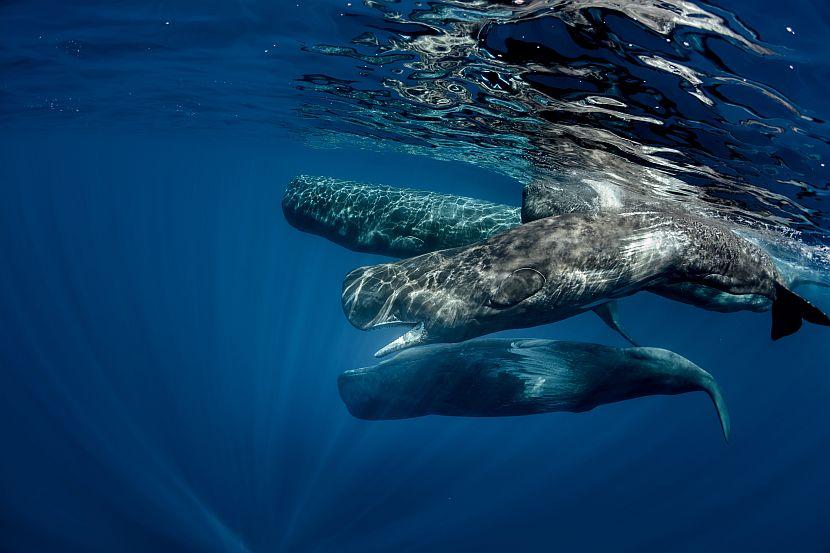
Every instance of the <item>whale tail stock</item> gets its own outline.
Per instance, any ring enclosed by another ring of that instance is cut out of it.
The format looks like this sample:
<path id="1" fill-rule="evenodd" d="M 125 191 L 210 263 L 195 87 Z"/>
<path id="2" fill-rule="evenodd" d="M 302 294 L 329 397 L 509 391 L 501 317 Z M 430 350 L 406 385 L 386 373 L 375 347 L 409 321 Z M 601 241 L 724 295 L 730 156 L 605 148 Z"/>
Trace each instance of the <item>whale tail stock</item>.
<path id="1" fill-rule="evenodd" d="M 801 328 L 803 320 L 825 326 L 830 326 L 830 317 L 806 300 L 791 291 L 780 283 L 776 283 L 775 288 L 776 296 L 772 306 L 772 321 L 771 338 L 776 340 L 794 333 Z"/>
<path id="2" fill-rule="evenodd" d="M 637 360 L 634 364 L 622 364 L 623 368 L 618 374 L 631 375 L 632 382 L 651 382 L 650 393 L 671 395 L 697 391 L 703 391 L 708 395 L 716 410 L 725 441 L 729 443 L 731 428 L 731 421 L 728 408 L 720 387 L 713 375 L 679 354 L 661 348 L 643 347 L 635 347 L 622 350 L 630 359 Z M 639 397 L 629 395 L 626 397 Z M 624 390 L 625 386 L 619 388 Z"/>

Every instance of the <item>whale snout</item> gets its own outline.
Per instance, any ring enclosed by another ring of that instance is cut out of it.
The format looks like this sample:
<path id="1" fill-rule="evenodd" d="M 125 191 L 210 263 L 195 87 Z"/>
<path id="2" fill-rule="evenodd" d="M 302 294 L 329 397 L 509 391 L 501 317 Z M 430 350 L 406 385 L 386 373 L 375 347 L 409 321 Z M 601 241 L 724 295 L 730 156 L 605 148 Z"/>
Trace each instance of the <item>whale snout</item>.
<path id="1" fill-rule="evenodd" d="M 292 180 L 285 189 L 281 203 L 282 210 L 285 218 L 288 223 L 299 230 L 307 232 L 318 232 L 323 226 L 319 220 L 322 214 L 332 211 L 330 192 L 312 177 L 301 175 Z"/>
<path id="2" fill-rule="evenodd" d="M 364 370 L 358 369 L 344 372 L 338 376 L 338 388 L 340 396 L 351 415 L 357 418 L 368 420 L 375 420 L 379 418 L 378 413 L 381 409 L 377 398 L 382 397 L 378 394 L 379 390 L 376 380 L 370 375 L 361 374 Z"/>
<path id="3" fill-rule="evenodd" d="M 387 373 L 375 366 L 343 372 L 338 378 L 338 387 L 339 393 L 350 414 L 357 418 L 367 420 L 385 420 L 416 417 L 426 415 L 425 411 L 419 403 L 418 396 L 408 389 L 406 380 L 394 379 L 394 371 Z"/>
<path id="4" fill-rule="evenodd" d="M 396 266 L 391 264 L 356 269 L 346 276 L 342 293 L 342 305 L 345 315 L 352 325 L 362 330 L 372 329 L 389 326 L 400 326 L 409 328 L 404 334 L 376 352 L 375 357 L 382 357 L 391 353 L 426 343 L 430 340 L 425 321 L 419 313 L 412 298 L 408 295 L 405 274 L 402 278 Z"/>
<path id="5" fill-rule="evenodd" d="M 357 269 L 348 274 L 345 278 L 341 297 L 344 313 L 351 324 L 362 330 L 383 326 L 403 323 L 396 312 L 395 300 L 398 293 L 395 284 L 395 277 L 394 270 L 386 265 L 377 267 L 365 267 Z"/>

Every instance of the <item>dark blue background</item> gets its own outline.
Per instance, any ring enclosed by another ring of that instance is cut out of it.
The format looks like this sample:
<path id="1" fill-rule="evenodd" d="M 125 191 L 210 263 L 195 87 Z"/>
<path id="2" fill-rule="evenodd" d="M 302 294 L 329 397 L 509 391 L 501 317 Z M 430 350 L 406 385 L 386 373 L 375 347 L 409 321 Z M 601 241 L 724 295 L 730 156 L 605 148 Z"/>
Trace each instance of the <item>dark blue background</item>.
<path id="1" fill-rule="evenodd" d="M 289 83 L 300 74 L 354 64 L 354 60 L 299 54 L 303 43 L 346 43 L 364 23 L 340 16 L 331 3 L 179 2 L 59 3 L 0 1 L 0 349 L 0 550 L 13 552 L 276 551 L 317 552 L 643 551 L 830 551 L 830 372 L 830 330 L 809 325 L 787 340 L 769 341 L 769 314 L 716 315 L 642 293 L 621 303 L 623 322 L 641 343 L 673 349 L 713 373 L 721 383 L 733 418 L 733 441 L 725 446 L 712 405 L 703 394 L 644 398 L 583 413 L 499 419 L 421 419 L 370 423 L 350 418 L 336 391 L 338 373 L 374 362 L 370 354 L 394 337 L 394 330 L 363 333 L 349 326 L 340 309 L 340 286 L 347 271 L 380 258 L 356 254 L 288 227 L 278 207 L 283 188 L 299 172 L 459 193 L 517 205 L 520 184 L 471 165 L 355 148 L 311 149 L 297 130 L 299 96 Z M 729 5 L 765 41 L 785 48 L 784 60 L 801 62 L 794 74 L 772 69 L 766 81 L 814 115 L 826 118 L 828 8 L 824 1 Z M 587 314 L 550 326 L 508 333 L 512 336 L 571 339 L 625 345 L 595 317 Z M 810 288 L 807 295 L 830 310 L 830 294 Z"/>
<path id="2" fill-rule="evenodd" d="M 632 333 L 648 344 L 672 348 L 714 373 L 722 384 L 733 416 L 733 443 L 723 444 L 712 406 L 703 394 L 649 398 L 602 407 L 592 412 L 494 420 L 432 418 L 368 423 L 351 418 L 337 397 L 336 376 L 340 371 L 371 363 L 371 352 L 393 337 L 393 330 L 365 334 L 350 327 L 339 309 L 341 277 L 354 266 L 379 259 L 355 254 L 287 227 L 278 208 L 283 186 L 293 174 L 308 172 L 457 191 L 508 202 L 519 194 L 516 184 L 465 165 L 345 150 L 308 150 L 291 143 L 228 141 L 208 137 L 79 133 L 5 136 L 1 143 L 0 276 L 0 396 L 2 544 L 7 551 L 490 551 L 494 550 L 717 551 L 823 551 L 828 547 L 828 401 L 830 386 L 827 329 L 810 326 L 778 343 L 769 342 L 769 314 L 718 315 L 642 294 L 622 302 L 622 314 Z M 623 344 L 590 313 L 552 326 L 510 333 Z"/>

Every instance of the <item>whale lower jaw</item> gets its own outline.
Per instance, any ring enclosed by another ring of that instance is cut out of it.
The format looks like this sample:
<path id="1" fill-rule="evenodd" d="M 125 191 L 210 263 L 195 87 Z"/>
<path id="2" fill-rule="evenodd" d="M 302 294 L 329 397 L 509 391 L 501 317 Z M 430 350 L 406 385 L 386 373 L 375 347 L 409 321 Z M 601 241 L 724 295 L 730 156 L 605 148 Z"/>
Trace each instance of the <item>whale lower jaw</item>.
<path id="1" fill-rule="evenodd" d="M 405 333 L 382 348 L 375 353 L 374 357 L 378 358 L 412 347 L 422 344 L 426 341 L 427 335 L 423 322 L 417 324 Z M 397 323 L 391 324 L 389 323 L 383 324 L 373 326 L 373 328 L 377 328 L 387 326 L 399 326 L 407 324 L 405 323 Z"/>
<path id="2" fill-rule="evenodd" d="M 365 327 L 364 330 L 373 330 L 385 328 L 401 327 L 405 327 L 410 328 L 414 326 L 419 323 L 413 322 L 402 321 L 392 320 L 382 321 L 384 322 L 373 323 Z"/>

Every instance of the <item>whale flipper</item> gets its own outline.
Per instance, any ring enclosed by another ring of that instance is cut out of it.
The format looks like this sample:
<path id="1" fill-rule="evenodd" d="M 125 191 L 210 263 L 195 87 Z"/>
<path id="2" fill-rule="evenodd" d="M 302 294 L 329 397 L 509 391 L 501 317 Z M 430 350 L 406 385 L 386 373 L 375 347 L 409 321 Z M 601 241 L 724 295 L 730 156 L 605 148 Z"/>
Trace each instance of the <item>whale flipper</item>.
<path id="1" fill-rule="evenodd" d="M 830 326 L 830 317 L 806 300 L 791 291 L 781 284 L 776 282 L 775 287 L 776 296 L 772 306 L 772 319 L 771 338 L 776 340 L 794 333 L 801 328 L 803 320 L 825 326 Z"/>
<path id="2" fill-rule="evenodd" d="M 610 301 L 594 308 L 593 311 L 603 322 L 613 330 L 618 333 L 627 341 L 635 347 L 639 347 L 639 344 L 636 343 L 621 326 L 617 317 L 618 313 L 617 309 L 618 305 L 616 301 Z"/>

